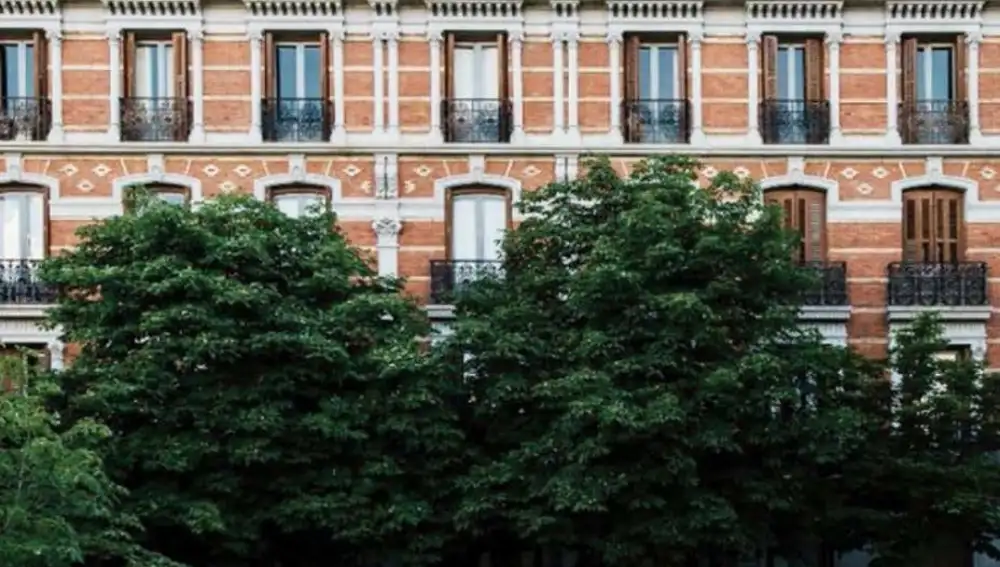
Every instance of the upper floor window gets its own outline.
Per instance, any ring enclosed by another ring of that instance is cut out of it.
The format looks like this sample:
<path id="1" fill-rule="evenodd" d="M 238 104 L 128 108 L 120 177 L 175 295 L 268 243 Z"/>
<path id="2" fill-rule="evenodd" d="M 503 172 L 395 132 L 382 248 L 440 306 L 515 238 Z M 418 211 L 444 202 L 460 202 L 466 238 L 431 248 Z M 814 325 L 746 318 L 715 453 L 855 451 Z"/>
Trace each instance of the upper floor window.
<path id="1" fill-rule="evenodd" d="M 901 57 L 902 90 L 899 118 L 900 133 L 904 143 L 941 144 L 968 143 L 968 109 L 965 74 L 966 70 L 965 51 L 962 38 L 931 38 L 905 37 L 902 42 Z"/>
<path id="2" fill-rule="evenodd" d="M 822 39 L 816 38 L 780 38 L 775 35 L 763 35 L 762 40 L 762 100 L 760 110 L 762 135 L 764 143 L 799 144 L 812 144 L 827 143 L 829 135 L 829 105 L 825 95 L 825 68 Z"/>
<path id="3" fill-rule="evenodd" d="M 508 226 L 510 202 L 505 192 L 484 190 L 460 190 L 452 193 L 448 228 L 450 233 L 450 258 L 457 261 L 495 262 L 500 259 L 502 239 Z"/>
<path id="4" fill-rule="evenodd" d="M 903 257 L 905 262 L 922 263 L 952 263 L 962 261 L 964 254 L 964 212 L 961 192 L 950 190 L 914 190 L 904 193 L 904 209 L 903 222 L 904 226 Z"/>
<path id="5" fill-rule="evenodd" d="M 507 37 L 505 33 L 493 34 L 487 37 L 481 34 L 461 35 L 449 32 L 446 37 L 445 85 L 446 97 L 442 104 L 442 120 L 445 141 L 471 143 L 497 143 L 509 141 L 512 123 L 508 87 L 508 64 Z"/>
<path id="6" fill-rule="evenodd" d="M 625 72 L 624 134 L 627 141 L 637 143 L 687 143 L 689 136 L 689 103 L 687 99 L 687 44 L 685 36 L 666 37 L 631 34 L 626 37 Z"/>
<path id="7" fill-rule="evenodd" d="M 48 135 L 50 120 L 48 93 L 48 72 L 47 43 L 43 32 L 38 32 L 0 36 L 0 140 L 41 140 Z"/>
<path id="8" fill-rule="evenodd" d="M 124 91 L 120 107 L 122 139 L 126 141 L 185 141 L 189 135 L 190 121 L 188 78 L 189 71 L 187 38 L 185 32 L 163 34 L 130 32 L 125 32 L 123 69 L 125 74 L 123 84 Z"/>
<path id="9" fill-rule="evenodd" d="M 268 192 L 268 198 L 280 211 L 293 218 L 297 218 L 330 208 L 330 192 L 326 189 L 302 187 L 288 187 L 284 188 L 273 189 Z"/>
<path id="10" fill-rule="evenodd" d="M 765 192 L 765 202 L 781 207 L 786 228 L 795 232 L 800 236 L 799 248 L 796 254 L 796 260 L 803 263 L 812 262 L 823 262 L 826 258 L 826 228 L 825 223 L 826 201 L 825 194 L 820 191 L 805 189 L 796 190 L 773 190 Z"/>
<path id="11" fill-rule="evenodd" d="M 262 108 L 263 139 L 270 141 L 322 141 L 328 139 L 332 116 L 330 108 L 329 37 L 326 33 L 307 36 L 293 35 L 277 36 L 269 31 L 265 36 L 265 64 L 264 85 L 265 99 Z"/>
<path id="12" fill-rule="evenodd" d="M 0 242 L 0 260 L 38 260 L 44 258 L 46 245 L 45 238 L 46 227 L 45 216 L 45 196 L 40 190 L 12 188 L 0 192 Z"/>

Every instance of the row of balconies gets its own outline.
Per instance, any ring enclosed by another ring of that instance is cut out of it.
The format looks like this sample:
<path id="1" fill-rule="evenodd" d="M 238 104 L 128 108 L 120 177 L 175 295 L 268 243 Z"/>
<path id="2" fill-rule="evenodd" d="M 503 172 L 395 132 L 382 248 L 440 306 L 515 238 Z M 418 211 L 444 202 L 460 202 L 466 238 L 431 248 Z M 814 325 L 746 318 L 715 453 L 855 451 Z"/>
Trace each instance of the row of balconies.
<path id="1" fill-rule="evenodd" d="M 446 142 L 473 143 L 505 143 L 510 141 L 512 126 L 512 103 L 504 99 L 448 99 L 443 101 L 440 111 L 443 137 Z M 767 100 L 760 104 L 760 126 L 763 142 L 769 144 L 827 144 L 830 132 L 830 106 L 827 100 Z M 185 141 L 190 131 L 192 112 L 190 101 L 184 98 L 122 98 L 120 122 L 122 141 Z M 328 141 L 333 120 L 332 105 L 329 100 L 314 98 L 294 99 L 263 99 L 261 120 L 263 141 L 300 142 Z M 962 101 L 942 100 L 899 103 L 900 134 L 905 144 L 966 144 L 969 139 L 968 104 Z M 625 101 L 622 106 L 622 121 L 626 143 L 686 144 L 690 137 L 690 102 L 686 100 L 657 100 L 640 99 Z M 51 126 L 50 100 L 38 98 L 7 98 L 0 109 L 0 140 L 45 140 Z"/>

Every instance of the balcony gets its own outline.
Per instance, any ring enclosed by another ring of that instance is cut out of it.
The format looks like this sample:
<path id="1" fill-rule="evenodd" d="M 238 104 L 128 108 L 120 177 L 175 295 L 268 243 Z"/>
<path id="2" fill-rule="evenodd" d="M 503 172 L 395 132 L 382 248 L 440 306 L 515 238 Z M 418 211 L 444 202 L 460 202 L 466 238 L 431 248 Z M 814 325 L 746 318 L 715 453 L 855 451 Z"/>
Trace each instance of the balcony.
<path id="1" fill-rule="evenodd" d="M 272 98 L 262 100 L 262 135 L 264 141 L 275 142 L 323 142 L 329 140 L 330 130 L 333 115 L 330 101 L 320 98 Z"/>
<path id="2" fill-rule="evenodd" d="M 815 271 L 819 281 L 816 288 L 808 291 L 804 298 L 804 305 L 810 307 L 848 306 L 848 297 L 846 279 L 846 262 L 805 262 L 802 267 Z"/>
<path id="3" fill-rule="evenodd" d="M 446 142 L 467 143 L 506 143 L 510 141 L 512 122 L 512 106 L 509 100 L 501 99 L 447 99 L 442 101 L 441 111 L 444 138 Z"/>
<path id="4" fill-rule="evenodd" d="M 430 303 L 436 305 L 447 305 L 453 302 L 455 293 L 461 289 L 461 287 L 484 277 L 498 276 L 502 274 L 502 263 L 494 260 L 432 260 L 430 264 L 431 279 L 430 292 Z"/>
<path id="5" fill-rule="evenodd" d="M 185 98 L 159 97 L 123 97 L 120 102 L 121 122 L 121 140 L 128 142 L 154 142 L 187 141 L 190 130 L 191 114 L 189 101 Z"/>
<path id="6" fill-rule="evenodd" d="M 901 262 L 888 264 L 888 302 L 890 306 L 915 307 L 967 307 L 988 305 L 987 280 L 988 271 L 986 262 L 940 263 Z"/>
<path id="7" fill-rule="evenodd" d="M 829 142 L 830 124 L 830 111 L 829 102 L 825 100 L 775 99 L 763 101 L 760 105 L 760 124 L 762 139 L 765 144 L 825 144 Z"/>
<path id="8" fill-rule="evenodd" d="M 685 144 L 689 142 L 690 109 L 688 100 L 680 99 L 636 99 L 624 101 L 622 108 L 622 119 L 625 141 L 629 143 L 672 144 Z"/>
<path id="9" fill-rule="evenodd" d="M 0 106 L 0 141 L 38 141 L 45 140 L 49 133 L 51 125 L 51 109 L 50 100 L 43 98 L 28 98 L 8 97 L 2 99 Z"/>
<path id="10" fill-rule="evenodd" d="M 899 132 L 904 144 L 969 144 L 969 115 L 967 102 L 950 100 L 931 100 L 933 101 L 905 102 L 899 105 Z"/>
<path id="11" fill-rule="evenodd" d="M 38 278 L 39 260 L 0 260 L 0 305 L 41 305 L 54 303 L 55 298 L 55 292 Z"/>

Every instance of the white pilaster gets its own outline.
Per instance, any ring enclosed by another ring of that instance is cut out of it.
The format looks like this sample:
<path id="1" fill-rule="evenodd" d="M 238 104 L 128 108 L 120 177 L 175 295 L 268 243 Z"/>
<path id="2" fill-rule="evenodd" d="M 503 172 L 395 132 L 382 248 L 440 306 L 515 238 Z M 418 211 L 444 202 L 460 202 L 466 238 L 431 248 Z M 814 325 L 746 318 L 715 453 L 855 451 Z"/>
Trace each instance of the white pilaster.
<path id="1" fill-rule="evenodd" d="M 431 143 L 435 145 L 443 143 L 443 134 L 441 121 L 442 91 L 441 79 L 442 75 L 442 33 L 438 30 L 432 30 L 428 35 L 430 47 L 430 133 Z M 515 96 L 518 79 L 518 73 L 514 72 Z M 517 106 L 515 101 L 515 132 L 517 127 Z"/>
<path id="2" fill-rule="evenodd" d="M 609 48 L 609 64 L 610 104 L 609 112 L 610 120 L 610 133 L 611 143 L 616 144 L 622 143 L 621 114 L 621 92 L 622 88 L 621 79 L 621 47 L 623 38 L 621 33 L 613 32 L 608 34 L 606 38 Z M 699 89 L 700 87 L 700 76 L 699 78 Z"/>
<path id="3" fill-rule="evenodd" d="M 979 50 L 982 37 L 981 33 L 967 33 L 965 37 L 967 45 L 967 55 L 966 59 L 968 65 L 966 74 L 970 144 L 978 145 L 983 143 L 980 122 L 979 93 Z"/>
<path id="4" fill-rule="evenodd" d="M 511 51 L 512 75 L 512 115 L 513 127 L 511 143 L 520 145 L 524 140 L 523 107 L 523 63 L 522 59 L 523 43 L 523 33 L 510 33 L 509 38 Z M 438 112 L 435 107 L 432 112 Z"/>
<path id="5" fill-rule="evenodd" d="M 373 32 L 372 36 L 373 52 L 373 96 L 374 100 L 373 119 L 373 129 L 376 134 L 383 134 L 385 130 L 385 125 L 384 108 L 385 104 L 384 85 L 385 77 L 383 40 L 379 34 Z"/>
<path id="6" fill-rule="evenodd" d="M 827 49 L 827 53 L 829 80 L 829 104 L 830 144 L 836 144 L 843 143 L 840 124 L 840 46 L 842 39 L 842 33 L 828 33 L 825 38 Z"/>
<path id="7" fill-rule="evenodd" d="M 760 33 L 756 31 L 748 31 L 746 37 L 748 56 L 748 131 L 747 136 L 749 145 L 758 145 L 762 143 L 759 125 L 759 107 L 760 103 L 759 86 L 759 47 Z"/>
<path id="8" fill-rule="evenodd" d="M 52 340 L 47 345 L 47 349 L 49 353 L 50 368 L 54 371 L 58 371 L 64 369 L 64 358 L 65 344 L 58 340 Z"/>
<path id="9" fill-rule="evenodd" d="M 897 74 L 898 66 L 897 48 L 900 37 L 899 33 L 894 31 L 888 31 L 885 36 L 886 68 L 887 127 L 886 136 L 886 143 L 892 145 L 900 145 L 901 141 L 898 122 L 898 106 L 899 102 Z"/>
<path id="10" fill-rule="evenodd" d="M 344 46 L 345 32 L 341 27 L 329 31 L 331 42 L 333 68 L 334 92 L 334 122 L 331 134 L 331 143 L 346 144 L 346 116 L 344 96 L 345 67 L 344 62 Z"/>
<path id="11" fill-rule="evenodd" d="M 109 46 L 109 84 L 110 88 L 109 109 L 109 127 L 107 135 L 110 142 L 115 143 L 121 140 L 120 126 L 121 120 L 121 109 L 120 98 L 123 94 L 122 79 L 121 36 L 120 30 L 116 28 L 109 28 L 107 35 Z"/>
<path id="12" fill-rule="evenodd" d="M 564 90 L 565 79 L 563 67 L 564 58 L 563 39 L 562 34 L 553 34 L 551 39 L 552 43 L 553 63 L 553 136 L 560 137 L 565 135 L 564 109 L 565 107 Z"/>
<path id="13" fill-rule="evenodd" d="M 391 277 L 398 275 L 399 235 L 402 229 L 402 224 L 397 218 L 385 217 L 373 221 L 372 227 L 377 237 L 376 247 L 378 271 L 379 275 Z"/>
<path id="14" fill-rule="evenodd" d="M 262 34 L 258 29 L 250 32 L 250 57 L 251 75 L 250 80 L 251 114 L 250 141 L 260 143 L 262 139 L 262 61 L 261 55 L 262 43 Z"/>
<path id="15" fill-rule="evenodd" d="M 62 35 L 59 29 L 50 29 L 45 32 L 49 41 L 50 65 L 49 77 L 51 88 L 49 95 L 51 102 L 51 128 L 47 141 L 54 143 L 60 143 L 64 140 L 63 106 L 62 61 Z"/>
<path id="16" fill-rule="evenodd" d="M 398 34 L 393 34 L 388 37 L 386 42 L 387 46 L 388 60 L 388 75 L 387 79 L 388 85 L 388 134 L 394 138 L 398 137 L 400 130 L 399 107 L 399 45 Z"/>
<path id="17" fill-rule="evenodd" d="M 192 122 L 193 122 L 189 137 L 190 143 L 203 143 L 205 139 L 204 118 L 204 56 L 203 51 L 204 43 L 202 30 L 193 30 L 188 33 L 191 46 L 191 70 Z"/>
<path id="18" fill-rule="evenodd" d="M 580 136 L 579 121 L 579 61 L 578 57 L 579 51 L 579 34 L 574 33 L 567 37 L 568 76 L 567 110 L 568 134 L 572 139 L 576 139 Z"/>
<path id="19" fill-rule="evenodd" d="M 691 123 L 690 140 L 693 145 L 705 145 L 702 109 L 703 105 L 702 82 L 702 33 L 691 33 L 688 37 L 688 43 L 690 47 L 690 85 L 691 89 L 690 96 L 690 113 Z"/>

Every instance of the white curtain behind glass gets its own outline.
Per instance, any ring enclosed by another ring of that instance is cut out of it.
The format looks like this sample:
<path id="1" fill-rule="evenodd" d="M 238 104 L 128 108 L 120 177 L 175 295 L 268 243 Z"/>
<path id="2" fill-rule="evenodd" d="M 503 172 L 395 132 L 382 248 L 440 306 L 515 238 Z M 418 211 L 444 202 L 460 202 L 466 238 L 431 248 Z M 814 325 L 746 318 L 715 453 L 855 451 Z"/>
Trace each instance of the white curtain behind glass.
<path id="1" fill-rule="evenodd" d="M 500 260 L 500 246 L 507 223 L 506 198 L 501 195 L 458 195 L 452 199 L 451 251 L 453 260 Z"/>
<path id="2" fill-rule="evenodd" d="M 173 62 L 172 45 L 164 43 L 151 43 L 137 45 L 134 91 L 139 98 L 169 98 L 173 96 Z"/>
<path id="3" fill-rule="evenodd" d="M 287 194 L 275 196 L 273 200 L 279 210 L 290 217 L 297 218 L 310 213 L 313 208 L 317 206 L 322 207 L 325 201 L 322 195 L 315 194 Z"/>
<path id="4" fill-rule="evenodd" d="M 44 258 L 44 203 L 42 195 L 35 193 L 2 193 L 0 199 L 0 259 L 6 260 L 39 259 Z"/>
<path id="5" fill-rule="evenodd" d="M 495 99 L 499 97 L 498 72 L 498 52 L 496 46 L 484 44 L 457 45 L 455 49 L 454 82 L 453 98 L 458 99 Z"/>

